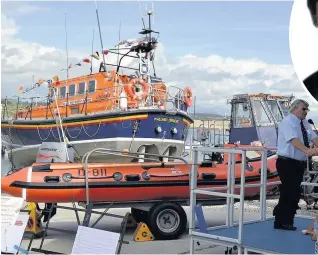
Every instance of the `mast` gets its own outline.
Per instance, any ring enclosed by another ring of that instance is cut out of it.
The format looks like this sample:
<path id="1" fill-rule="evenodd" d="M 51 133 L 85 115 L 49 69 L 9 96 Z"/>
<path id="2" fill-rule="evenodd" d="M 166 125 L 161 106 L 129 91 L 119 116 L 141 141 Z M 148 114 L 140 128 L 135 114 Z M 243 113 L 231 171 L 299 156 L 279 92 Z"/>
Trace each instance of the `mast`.
<path id="1" fill-rule="evenodd" d="M 96 12 L 98 24 L 100 38 L 101 46 L 102 53 L 103 57 L 103 63 L 105 72 L 106 70 L 105 58 L 104 54 L 103 45 L 101 32 L 100 25 L 99 17 L 98 12 L 97 4 L 96 0 L 95 0 Z"/>
<path id="2" fill-rule="evenodd" d="M 94 37 L 94 28 L 93 30 L 92 43 L 92 50 L 91 61 L 90 74 L 91 76 L 92 74 L 92 64 L 93 60 L 92 62 L 93 56 L 93 51 Z"/>
<path id="3" fill-rule="evenodd" d="M 69 77 L 69 73 L 68 58 L 68 44 L 67 31 L 67 27 L 66 22 L 67 24 L 66 19 L 66 12 L 65 15 L 65 29 L 66 45 L 66 64 L 67 78 L 66 82 L 67 82 Z"/>

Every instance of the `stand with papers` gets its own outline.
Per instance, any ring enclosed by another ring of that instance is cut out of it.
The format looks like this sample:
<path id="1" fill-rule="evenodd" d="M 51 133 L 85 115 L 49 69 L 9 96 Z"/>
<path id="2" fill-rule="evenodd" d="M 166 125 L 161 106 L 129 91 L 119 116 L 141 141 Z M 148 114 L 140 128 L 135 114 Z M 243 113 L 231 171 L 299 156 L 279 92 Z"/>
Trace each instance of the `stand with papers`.
<path id="1" fill-rule="evenodd" d="M 123 243 L 128 244 L 128 242 L 123 240 L 129 215 L 128 213 L 124 216 L 113 214 L 106 213 L 111 207 L 106 208 L 104 212 L 92 211 L 93 206 L 92 202 L 88 204 L 85 209 L 76 208 L 75 203 L 73 203 L 73 207 L 59 206 L 56 204 L 52 204 L 49 213 L 44 232 L 39 248 L 32 248 L 31 251 L 47 254 L 64 254 L 59 252 L 44 250 L 42 247 L 48 230 L 56 231 L 73 234 L 76 234 L 75 240 L 73 245 L 72 254 L 86 254 L 90 253 L 99 254 L 119 254 Z M 68 210 L 73 210 L 76 216 L 78 227 L 76 232 L 68 230 L 49 227 L 50 220 L 53 210 L 58 208 Z M 100 221 L 103 216 L 107 216 L 119 218 L 123 219 L 121 223 L 121 229 L 120 233 L 116 233 L 97 229 L 94 228 L 96 224 Z M 92 212 L 101 216 L 90 226 L 89 225 Z M 80 222 L 78 211 L 85 212 L 84 218 L 82 224 Z M 100 238 L 96 238 L 97 235 Z"/>
<path id="2" fill-rule="evenodd" d="M 4 196 L 4 194 L 1 198 L 1 214 L 2 218 L 1 227 L 1 254 L 16 254 L 20 249 L 20 244 L 22 240 L 25 230 L 29 217 L 29 215 L 25 213 L 21 213 L 21 208 L 23 205 L 24 201 L 22 198 L 18 198 L 9 196 Z"/>

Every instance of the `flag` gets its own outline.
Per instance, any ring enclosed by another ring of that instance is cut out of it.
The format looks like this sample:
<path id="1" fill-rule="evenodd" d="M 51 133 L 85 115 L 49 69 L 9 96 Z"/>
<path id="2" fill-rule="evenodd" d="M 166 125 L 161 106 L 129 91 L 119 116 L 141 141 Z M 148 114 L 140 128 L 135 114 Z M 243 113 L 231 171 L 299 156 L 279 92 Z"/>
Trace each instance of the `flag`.
<path id="1" fill-rule="evenodd" d="M 106 55 L 110 52 L 107 50 L 103 50 L 103 54 Z"/>
<path id="2" fill-rule="evenodd" d="M 52 80 L 50 79 L 46 81 L 48 83 L 48 87 L 50 87 L 52 83 Z"/>
<path id="3" fill-rule="evenodd" d="M 80 66 L 81 66 L 81 63 L 80 62 L 75 65 Z"/>
<path id="4" fill-rule="evenodd" d="M 88 58 L 86 58 L 82 60 L 84 61 L 82 62 L 90 63 L 90 60 Z"/>
<path id="5" fill-rule="evenodd" d="M 23 87 L 21 85 L 19 88 L 19 93 L 20 95 L 23 91 Z"/>
<path id="6" fill-rule="evenodd" d="M 39 79 L 37 83 L 39 87 L 43 82 L 44 84 L 45 80 L 43 79 Z"/>
<path id="7" fill-rule="evenodd" d="M 94 54 L 91 55 L 91 56 L 96 59 L 99 60 L 99 56 L 98 56 Z"/>
<path id="8" fill-rule="evenodd" d="M 57 75 L 52 78 L 54 83 L 56 83 L 56 85 L 59 85 L 60 84 L 58 76 Z"/>

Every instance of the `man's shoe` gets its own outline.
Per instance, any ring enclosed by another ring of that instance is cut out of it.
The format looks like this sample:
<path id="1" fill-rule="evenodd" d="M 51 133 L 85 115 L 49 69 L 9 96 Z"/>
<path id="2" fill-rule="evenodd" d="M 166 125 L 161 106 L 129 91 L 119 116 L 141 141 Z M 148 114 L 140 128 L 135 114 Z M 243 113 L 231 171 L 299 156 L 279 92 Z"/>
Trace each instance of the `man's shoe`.
<path id="1" fill-rule="evenodd" d="M 274 224 L 274 228 L 276 229 L 280 229 L 285 230 L 295 231 L 297 228 L 292 225 L 286 224 Z"/>

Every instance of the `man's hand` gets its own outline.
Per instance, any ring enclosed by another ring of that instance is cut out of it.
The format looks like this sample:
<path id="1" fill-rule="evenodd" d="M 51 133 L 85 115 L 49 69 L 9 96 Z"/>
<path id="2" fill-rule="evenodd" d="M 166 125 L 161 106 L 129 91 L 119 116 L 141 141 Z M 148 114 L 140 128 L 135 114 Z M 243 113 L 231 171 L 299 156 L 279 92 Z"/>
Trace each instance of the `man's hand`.
<path id="1" fill-rule="evenodd" d="M 314 147 L 315 148 L 308 148 L 305 153 L 306 153 L 307 156 L 318 156 L 318 149 Z"/>

